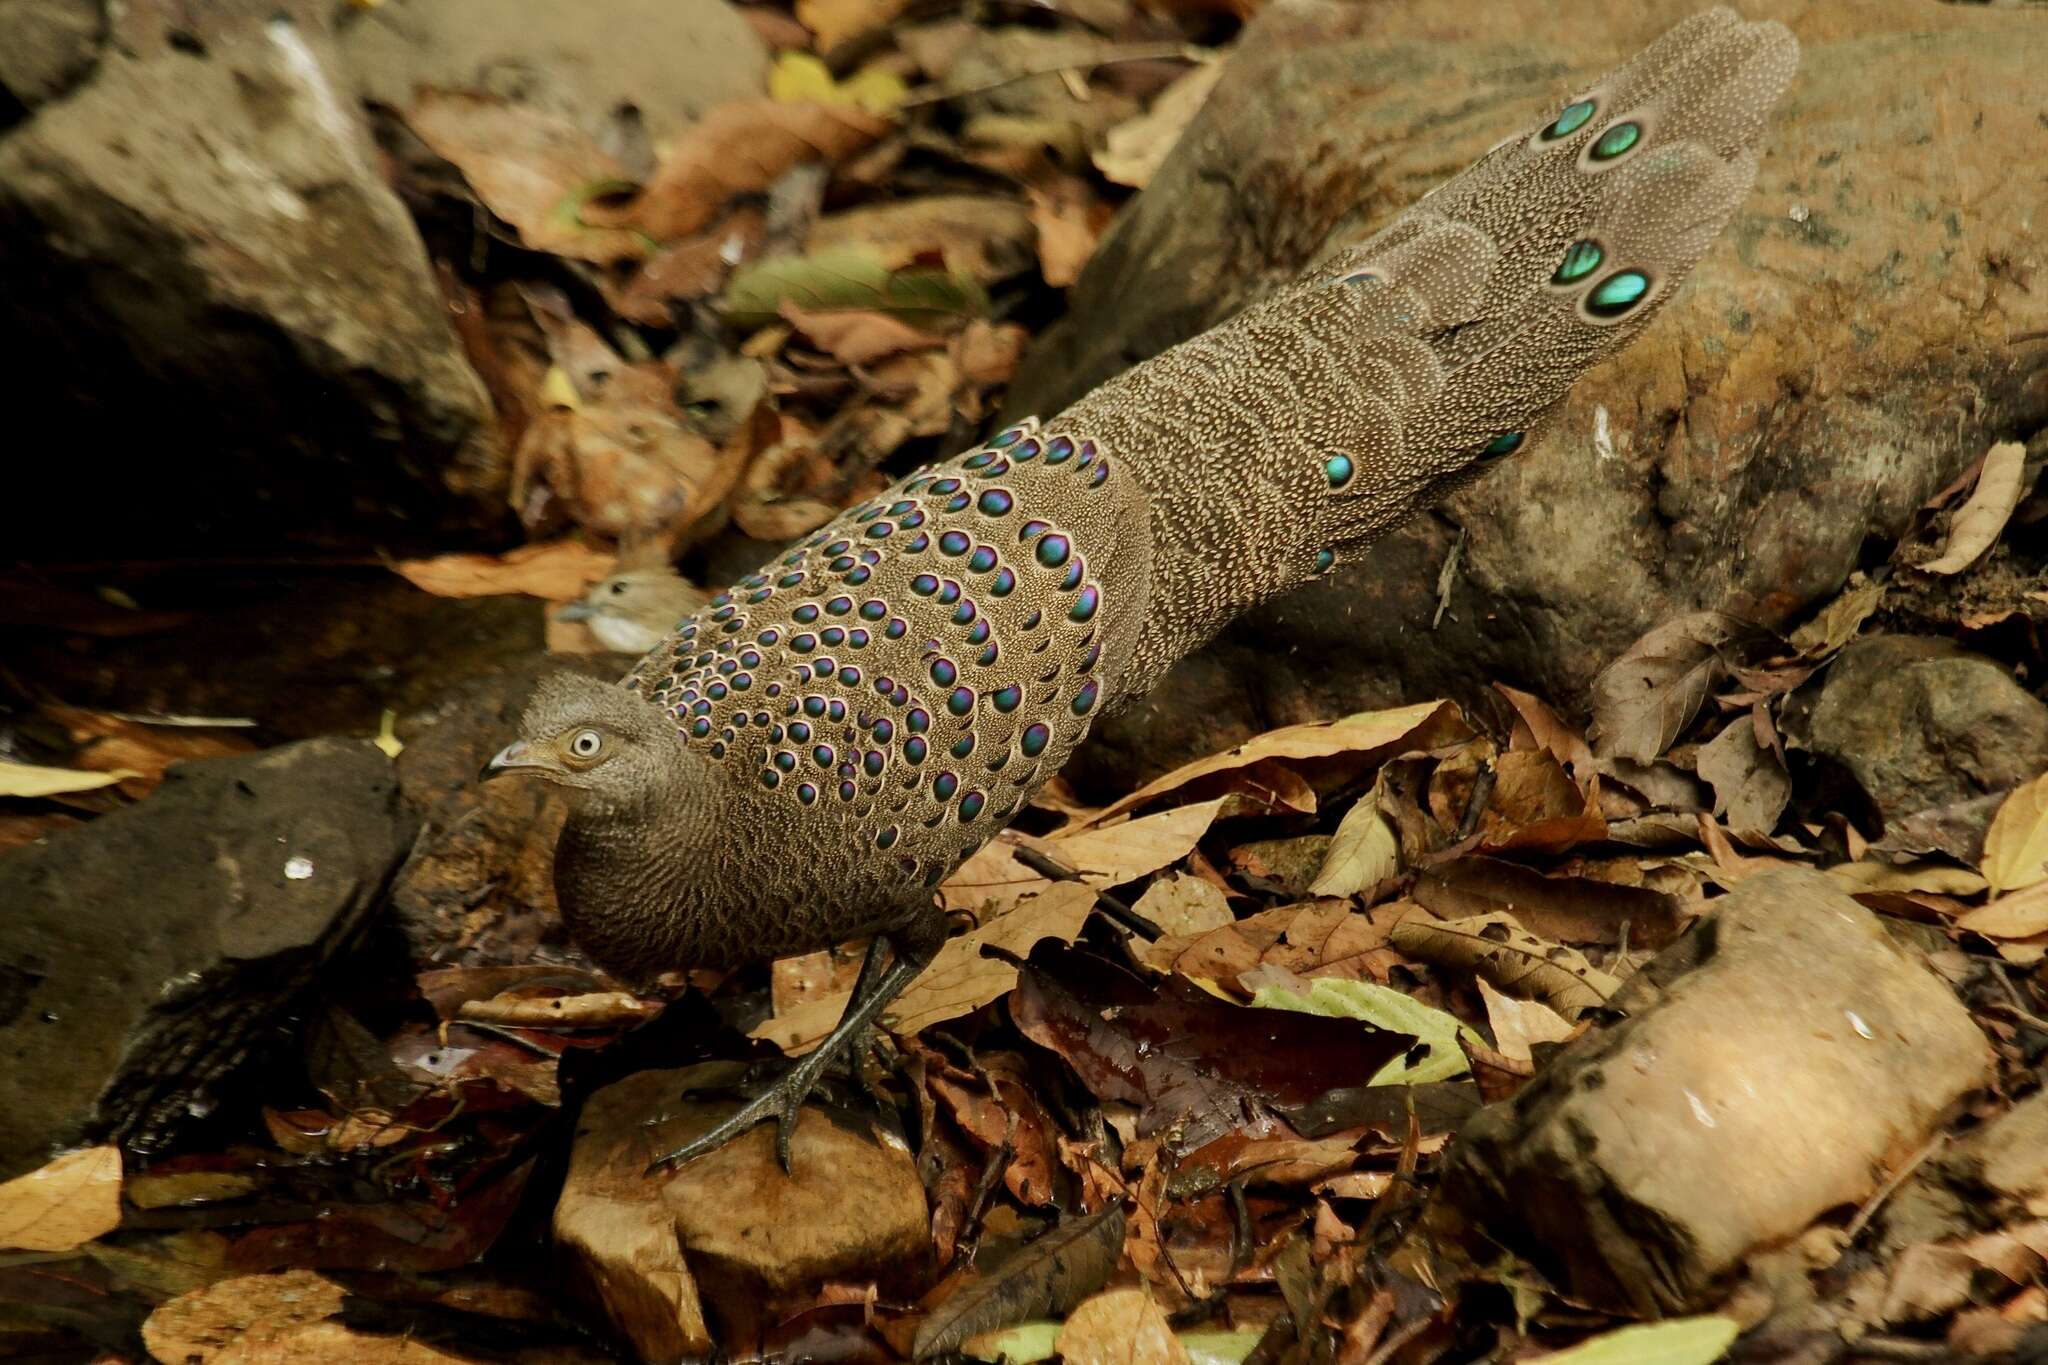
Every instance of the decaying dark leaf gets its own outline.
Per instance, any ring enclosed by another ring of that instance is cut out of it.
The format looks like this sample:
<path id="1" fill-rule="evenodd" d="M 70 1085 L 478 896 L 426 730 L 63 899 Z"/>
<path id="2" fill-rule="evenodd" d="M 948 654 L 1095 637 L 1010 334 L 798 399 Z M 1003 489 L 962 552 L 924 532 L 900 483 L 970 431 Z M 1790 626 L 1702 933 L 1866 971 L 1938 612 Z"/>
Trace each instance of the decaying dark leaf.
<path id="1" fill-rule="evenodd" d="M 1375 1030 L 1355 1021 L 1230 1005 L 1177 976 L 1151 983 L 1129 969 L 1082 948 L 1047 942 L 1034 948 L 1011 998 L 1012 1015 L 1026 1035 L 1063 1056 L 1097 1097 L 1140 1104 L 1139 1134 L 1161 1134 L 1171 1127 L 1170 1147 L 1183 1152 L 1234 1130 L 1257 1135 L 1278 1129 L 1274 1117 L 1300 1110 L 1332 1091 L 1362 1085 L 1416 1041 L 1411 1035 Z"/>
<path id="2" fill-rule="evenodd" d="M 1069 1218 L 1004 1259 L 942 1301 L 919 1328 L 912 1351 L 920 1359 L 955 1348 L 969 1337 L 1031 1318 L 1062 1314 L 1106 1283 L 1122 1248 L 1126 1218 L 1121 1204 L 1093 1214 Z"/>

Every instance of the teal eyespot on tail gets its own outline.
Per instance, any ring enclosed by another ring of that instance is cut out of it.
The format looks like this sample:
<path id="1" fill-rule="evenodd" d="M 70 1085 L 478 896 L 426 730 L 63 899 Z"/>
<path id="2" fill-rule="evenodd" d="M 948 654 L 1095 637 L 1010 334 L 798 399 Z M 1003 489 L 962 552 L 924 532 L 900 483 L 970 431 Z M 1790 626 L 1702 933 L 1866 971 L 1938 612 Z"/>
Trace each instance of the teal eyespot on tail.
<path id="1" fill-rule="evenodd" d="M 1594 143 L 1589 154 L 1594 161 L 1610 161 L 1621 156 L 1637 145 L 1644 131 L 1639 123 L 1627 121 L 1610 126 Z"/>
<path id="2" fill-rule="evenodd" d="M 1587 279 L 1605 260 L 1604 250 L 1597 241 L 1582 239 L 1568 248 L 1551 278 L 1551 284 L 1562 286 L 1573 285 Z"/>
<path id="3" fill-rule="evenodd" d="M 1639 270 L 1623 270 L 1606 277 L 1587 294 L 1584 310 L 1594 318 L 1608 320 L 1623 317 L 1638 307 L 1649 293 L 1651 285 L 1648 275 Z"/>
<path id="4" fill-rule="evenodd" d="M 1541 133 L 1542 141 L 1554 141 L 1567 137 L 1581 129 L 1593 116 L 1597 109 L 1597 101 L 1586 98 L 1567 105 Z"/>

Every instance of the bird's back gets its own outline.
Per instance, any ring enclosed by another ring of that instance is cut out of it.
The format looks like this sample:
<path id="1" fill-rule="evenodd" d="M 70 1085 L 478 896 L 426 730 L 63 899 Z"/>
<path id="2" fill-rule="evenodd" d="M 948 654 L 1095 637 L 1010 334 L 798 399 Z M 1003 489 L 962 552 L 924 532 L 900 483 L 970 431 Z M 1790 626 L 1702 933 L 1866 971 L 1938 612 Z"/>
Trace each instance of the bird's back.
<path id="1" fill-rule="evenodd" d="M 1633 338 L 1682 280 L 1752 183 L 1762 122 L 1796 67 L 1797 46 L 1785 29 L 1714 9 L 1685 22 L 1635 59 L 1278 296 L 1103 386 L 1058 417 L 1005 430 L 986 446 L 922 471 L 840 518 L 716 599 L 642 660 L 628 682 L 673 717 L 680 737 L 723 775 L 734 861 L 755 873 L 748 885 L 707 887 L 706 913 L 744 893 L 778 926 L 759 957 L 877 930 L 1009 820 L 1060 765 L 1104 707 L 1149 689 L 1167 667 L 1255 603 L 1314 578 L 1499 460 L 1528 450 L 1579 374 Z"/>

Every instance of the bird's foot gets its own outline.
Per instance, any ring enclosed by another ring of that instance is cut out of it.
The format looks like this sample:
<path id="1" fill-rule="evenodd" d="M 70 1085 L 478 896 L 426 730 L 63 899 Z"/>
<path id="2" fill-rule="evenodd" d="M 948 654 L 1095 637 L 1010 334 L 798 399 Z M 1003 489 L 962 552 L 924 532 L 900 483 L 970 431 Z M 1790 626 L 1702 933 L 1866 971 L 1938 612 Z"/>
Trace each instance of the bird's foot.
<path id="1" fill-rule="evenodd" d="M 816 1085 L 822 1066 L 809 1065 L 817 1055 L 813 1052 L 728 1118 L 650 1163 L 645 1173 L 650 1175 L 675 1169 L 720 1147 L 771 1117 L 777 1123 L 776 1155 L 785 1175 L 791 1170 L 791 1140 L 800 1110 Z"/>

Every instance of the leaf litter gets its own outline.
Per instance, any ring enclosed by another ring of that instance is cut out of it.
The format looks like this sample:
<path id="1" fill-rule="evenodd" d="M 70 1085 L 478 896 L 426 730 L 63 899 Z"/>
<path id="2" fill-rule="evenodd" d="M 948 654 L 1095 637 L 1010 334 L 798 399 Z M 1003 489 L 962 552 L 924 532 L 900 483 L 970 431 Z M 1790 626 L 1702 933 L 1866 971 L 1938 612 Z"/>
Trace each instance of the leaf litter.
<path id="1" fill-rule="evenodd" d="M 1632 972 L 1742 880 L 1787 865 L 1833 866 L 1867 905 L 1946 944 L 1945 971 L 2035 970 L 2048 950 L 2048 776 L 1985 802 L 1974 833 L 1956 812 L 1860 833 L 1818 802 L 1811 764 L 1779 737 L 1778 717 L 1853 638 L 1889 624 L 1903 579 L 1979 574 L 2027 515 L 2023 446 L 1989 452 L 1938 553 L 1871 572 L 1787 633 L 1715 612 L 1661 624 L 1613 662 L 1593 692 L 1591 742 L 1560 706 L 1502 682 L 1506 734 L 1445 701 L 1278 729 L 1091 809 L 1048 805 L 965 864 L 943 890 L 960 930 L 884 1021 L 896 1118 L 845 1105 L 833 1120 L 911 1147 L 927 1180 L 932 1257 L 916 1276 L 888 1264 L 758 1304 L 706 1274 L 699 1288 L 729 1347 L 830 1338 L 884 1354 L 1009 1351 L 1028 1339 L 1072 1359 L 1240 1360 L 1255 1347 L 1433 1359 L 1457 1313 L 1525 1353 L 1586 1339 L 1562 1358 L 1709 1360 L 1733 1338 L 1732 1320 L 1713 1316 L 1608 1333 L 1529 1272 L 1515 1313 L 1423 1289 L 1385 1253 L 1477 1093 L 1511 1099 L 1571 1037 L 1593 1030 Z M 493 385 L 524 548 L 393 562 L 424 593 L 571 601 L 636 555 L 673 564 L 729 521 L 767 541 L 802 535 L 908 466 L 968 439 L 995 411 L 1035 315 L 1079 278 L 1126 190 L 1153 175 L 1219 74 L 1212 7 L 1078 4 L 1033 30 L 952 19 L 906 24 L 897 0 L 806 0 L 756 16 L 786 39 L 764 91 L 713 109 L 637 174 L 577 130 L 482 91 L 424 91 L 396 115 L 454 175 L 400 181 L 421 202 L 455 196 L 486 229 L 461 277 L 464 343 Z M 341 1360 L 453 1358 L 408 1338 L 401 1306 L 424 1283 L 466 1305 L 527 1303 L 587 1327 L 588 1297 L 559 1295 L 545 1222 L 576 1116 L 620 1068 L 803 1050 L 838 1017 L 850 963 L 813 964 L 815 980 L 713 973 L 638 990 L 547 952 L 502 964 L 431 967 L 391 997 L 359 981 L 308 1035 L 303 1083 L 262 1095 L 231 1138 L 123 1170 L 94 1147 L 34 1173 L 59 1201 L 0 1186 L 0 1222 L 65 1276 L 165 1360 L 233 1348 Z M 213 731 L 180 748 L 149 727 L 54 703 L 0 771 L 0 816 L 31 831 L 138 800 L 176 764 L 239 748 Z M 1932 1322 L 1979 1298 L 2013 1324 L 2043 1317 L 2035 1212 L 1906 1248 L 1880 1286 L 1888 1312 Z M 2039 980 L 1980 976 L 1980 1013 L 2015 1079 L 2039 1052 Z M 622 1223 L 667 1236 L 656 1186 L 621 1180 Z M 643 1282 L 702 1269 L 679 1247 Z M 1104 898 L 1159 927 L 1138 939 Z M 1035 870 L 1020 850 L 1074 870 L 1075 880 Z"/>

